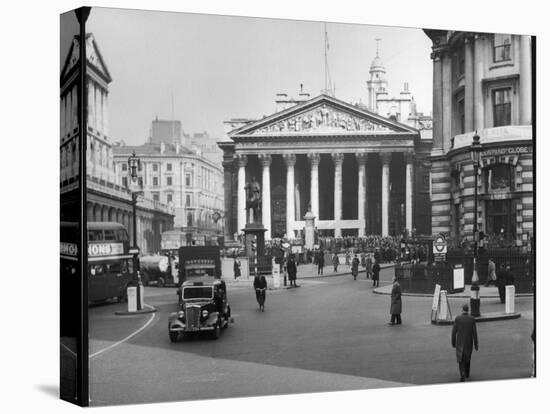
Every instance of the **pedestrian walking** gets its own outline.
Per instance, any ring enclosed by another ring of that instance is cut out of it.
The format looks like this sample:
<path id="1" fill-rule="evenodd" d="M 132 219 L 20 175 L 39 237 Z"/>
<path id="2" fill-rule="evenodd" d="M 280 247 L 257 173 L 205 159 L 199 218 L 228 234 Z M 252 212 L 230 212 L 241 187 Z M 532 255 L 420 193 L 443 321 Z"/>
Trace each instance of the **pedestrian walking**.
<path id="1" fill-rule="evenodd" d="M 362 252 L 360 262 L 362 267 L 365 268 L 366 268 L 366 255 L 367 254 L 363 253 Z"/>
<path id="2" fill-rule="evenodd" d="M 492 258 L 489 258 L 488 263 L 488 272 L 487 281 L 485 285 L 487 287 L 491 284 L 495 284 L 497 279 L 496 274 L 496 266 Z"/>
<path id="3" fill-rule="evenodd" d="M 456 349 L 456 356 L 459 367 L 460 375 L 460 381 L 462 382 L 470 376 L 470 368 L 471 356 L 474 346 L 476 351 L 478 350 L 478 339 L 475 318 L 469 314 L 469 308 L 467 304 L 464 304 L 462 308 L 463 310 L 462 314 L 456 317 L 453 325 L 451 338 L 452 342 L 452 346 Z"/>
<path id="4" fill-rule="evenodd" d="M 356 280 L 358 275 L 359 264 L 359 260 L 357 256 L 357 254 L 356 253 L 352 261 L 351 266 L 352 273 L 354 280 Z"/>
<path id="5" fill-rule="evenodd" d="M 349 250 L 347 250 L 345 256 L 345 262 L 346 266 L 351 266 L 351 256 Z"/>
<path id="6" fill-rule="evenodd" d="M 323 275 L 324 261 L 324 254 L 323 250 L 320 250 L 319 253 L 318 260 L 317 265 L 318 263 L 318 275 Z"/>
<path id="7" fill-rule="evenodd" d="M 291 286 L 298 287 L 296 283 L 297 275 L 297 268 L 296 263 L 293 257 L 294 256 L 290 256 L 287 263 L 287 270 L 290 283 Z"/>
<path id="8" fill-rule="evenodd" d="M 239 260 L 235 256 L 233 268 L 234 272 L 234 279 L 236 279 L 241 276 L 241 265 Z"/>
<path id="9" fill-rule="evenodd" d="M 402 293 L 400 285 L 395 277 L 394 280 L 391 293 L 391 304 L 390 309 L 391 319 L 388 325 L 393 325 L 397 324 L 398 325 L 402 323 L 401 317 L 402 307 L 402 302 L 401 297 Z"/>
<path id="10" fill-rule="evenodd" d="M 372 275 L 373 262 L 370 254 L 368 254 L 366 260 L 366 278 L 368 279 L 373 276 Z"/>
<path id="11" fill-rule="evenodd" d="M 379 285 L 379 276 L 381 268 L 378 262 L 375 262 L 372 268 L 372 275 L 373 283 L 373 287 L 378 287 Z"/>
<path id="12" fill-rule="evenodd" d="M 338 253 L 334 253 L 332 259 L 332 263 L 334 268 L 334 272 L 337 273 L 338 269 L 339 262 L 339 258 L 337 254 Z"/>

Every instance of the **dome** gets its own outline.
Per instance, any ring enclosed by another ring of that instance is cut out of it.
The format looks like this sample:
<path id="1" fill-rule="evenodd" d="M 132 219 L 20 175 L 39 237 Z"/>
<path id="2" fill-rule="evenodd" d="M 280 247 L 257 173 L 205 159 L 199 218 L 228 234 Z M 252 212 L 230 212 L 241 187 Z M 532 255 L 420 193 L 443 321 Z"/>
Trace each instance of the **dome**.
<path id="1" fill-rule="evenodd" d="M 370 69 L 370 72 L 376 71 L 380 71 L 385 72 L 385 68 L 379 56 L 377 55 L 372 62 Z"/>

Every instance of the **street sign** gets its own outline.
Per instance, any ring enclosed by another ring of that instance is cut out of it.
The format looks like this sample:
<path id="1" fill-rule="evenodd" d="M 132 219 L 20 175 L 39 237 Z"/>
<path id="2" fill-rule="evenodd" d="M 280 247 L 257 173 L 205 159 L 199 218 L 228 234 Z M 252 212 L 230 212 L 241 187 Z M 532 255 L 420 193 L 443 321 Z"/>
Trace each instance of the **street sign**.
<path id="1" fill-rule="evenodd" d="M 438 235 L 434 241 L 433 244 L 433 253 L 436 254 L 446 254 L 447 252 L 447 243 L 445 239 L 442 235 Z"/>
<path id="2" fill-rule="evenodd" d="M 139 254 L 140 250 L 138 247 L 134 247 L 136 248 L 130 248 L 128 251 L 129 254 Z"/>

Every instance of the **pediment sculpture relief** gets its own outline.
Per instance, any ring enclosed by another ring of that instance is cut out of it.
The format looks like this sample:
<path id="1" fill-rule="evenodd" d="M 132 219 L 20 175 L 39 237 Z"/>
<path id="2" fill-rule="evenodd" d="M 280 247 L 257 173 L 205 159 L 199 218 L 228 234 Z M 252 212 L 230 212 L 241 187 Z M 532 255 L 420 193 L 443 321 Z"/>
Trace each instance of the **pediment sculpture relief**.
<path id="1" fill-rule="evenodd" d="M 290 118 L 285 119 L 254 131 L 254 134 L 258 134 L 276 132 L 296 132 L 313 130 L 326 131 L 391 131 L 388 127 L 373 122 L 367 119 L 356 117 L 346 112 L 333 109 L 324 105 Z"/>

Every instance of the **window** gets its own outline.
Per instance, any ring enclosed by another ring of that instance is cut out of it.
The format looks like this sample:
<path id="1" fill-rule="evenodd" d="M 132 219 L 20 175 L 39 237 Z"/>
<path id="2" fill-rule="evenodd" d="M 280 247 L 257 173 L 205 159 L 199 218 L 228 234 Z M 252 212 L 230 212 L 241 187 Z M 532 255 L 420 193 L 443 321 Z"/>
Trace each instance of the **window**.
<path id="1" fill-rule="evenodd" d="M 193 225 L 193 220 L 192 213 L 188 213 L 187 216 L 187 227 L 192 227 Z"/>
<path id="2" fill-rule="evenodd" d="M 191 196 L 190 194 L 186 194 L 186 206 L 189 207 L 191 206 Z"/>
<path id="3" fill-rule="evenodd" d="M 509 164 L 496 164 L 486 169 L 485 178 L 485 187 L 488 192 L 497 191 L 514 191 L 514 167 Z"/>
<path id="4" fill-rule="evenodd" d="M 172 178 L 173 177 L 169 176 L 167 178 L 167 185 L 170 186 L 172 185 Z"/>
<path id="5" fill-rule="evenodd" d="M 128 177 L 122 177 L 122 184 L 124 187 L 128 187 Z"/>
<path id="6" fill-rule="evenodd" d="M 158 177 L 153 177 L 153 186 L 157 186 L 159 185 L 159 181 Z"/>
<path id="7" fill-rule="evenodd" d="M 158 201 L 160 200 L 159 193 L 157 192 L 153 193 L 152 192 L 152 196 L 154 201 Z"/>
<path id="8" fill-rule="evenodd" d="M 167 163 L 167 171 L 171 172 L 172 170 L 172 165 L 171 163 Z"/>
<path id="9" fill-rule="evenodd" d="M 457 59 L 457 73 L 458 77 L 460 77 L 464 76 L 465 70 L 465 50 L 463 46 L 458 52 Z"/>
<path id="10" fill-rule="evenodd" d="M 173 196 L 170 192 L 168 195 L 167 193 L 167 203 L 172 203 L 173 201 Z"/>
<path id="11" fill-rule="evenodd" d="M 495 127 L 502 126 L 511 125 L 511 88 L 505 88 L 503 89 L 497 89 L 493 91 L 493 122 Z"/>
<path id="12" fill-rule="evenodd" d="M 107 229 L 105 230 L 104 231 L 104 236 L 105 240 L 114 241 L 116 241 L 117 240 L 116 235 L 116 230 Z"/>
<path id="13" fill-rule="evenodd" d="M 121 165 L 122 171 L 127 171 L 127 165 L 126 163 L 122 163 Z"/>
<path id="14" fill-rule="evenodd" d="M 515 225 L 516 219 L 515 206 L 511 199 L 507 199 L 505 200 L 490 200 L 486 201 L 487 221 L 487 231 L 489 235 L 495 236 L 503 241 L 508 240 L 513 240 L 515 237 Z"/>
<path id="15" fill-rule="evenodd" d="M 153 168 L 153 172 L 158 172 L 158 163 L 157 165 L 156 163 L 152 165 Z"/>
<path id="16" fill-rule="evenodd" d="M 187 173 L 185 179 L 185 185 L 189 187 L 191 186 L 191 174 L 189 173 Z"/>
<path id="17" fill-rule="evenodd" d="M 495 34 L 493 40 L 494 62 L 498 62 L 507 61 L 511 60 L 511 35 L 507 34 Z"/>
<path id="18" fill-rule="evenodd" d="M 459 133 L 462 134 L 465 132 L 465 110 L 464 99 L 462 99 L 458 101 L 458 109 L 457 107 L 458 115 L 458 119 Z"/>

